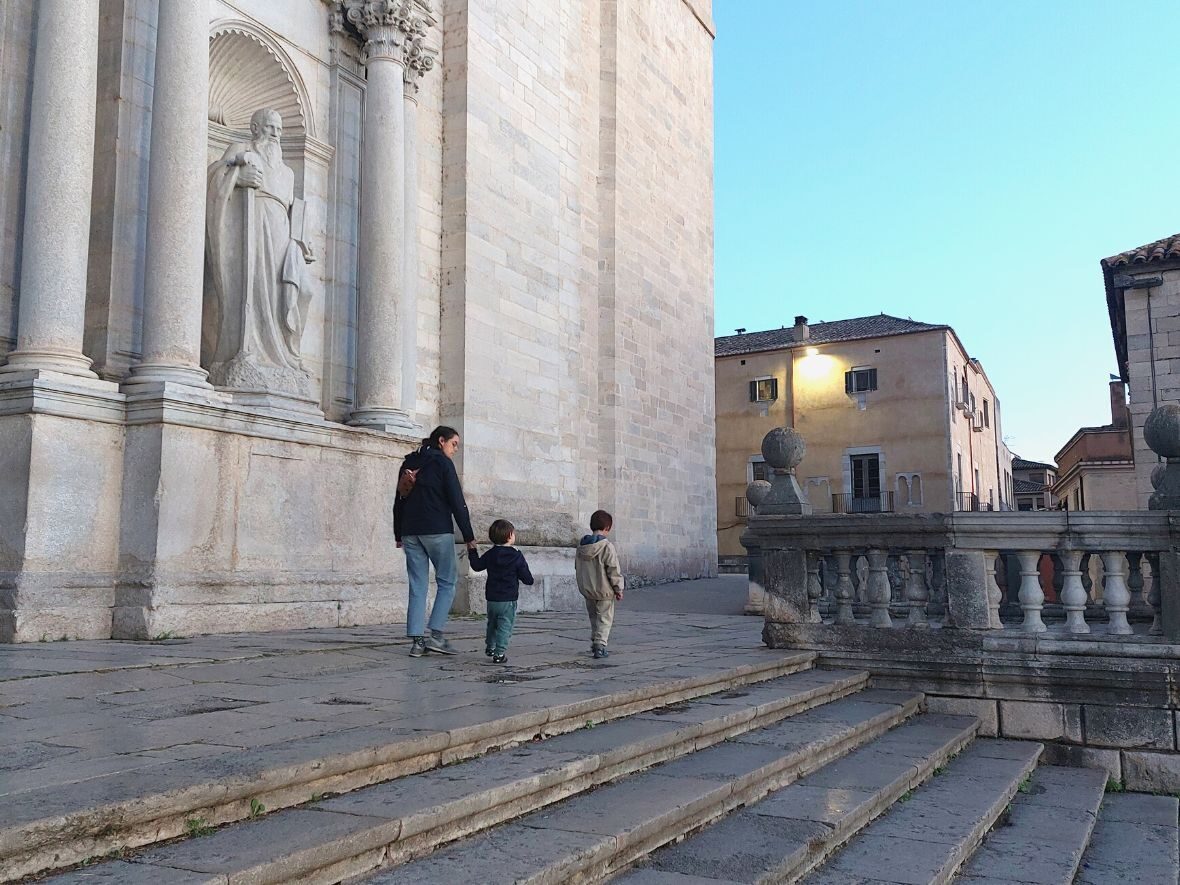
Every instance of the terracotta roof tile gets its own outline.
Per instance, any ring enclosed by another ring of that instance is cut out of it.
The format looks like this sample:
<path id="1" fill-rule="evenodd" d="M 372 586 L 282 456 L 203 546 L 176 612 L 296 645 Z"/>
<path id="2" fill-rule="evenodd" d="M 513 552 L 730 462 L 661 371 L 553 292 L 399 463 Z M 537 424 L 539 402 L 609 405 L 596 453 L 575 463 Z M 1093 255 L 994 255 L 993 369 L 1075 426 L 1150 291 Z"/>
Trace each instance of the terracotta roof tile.
<path id="1" fill-rule="evenodd" d="M 715 338 L 715 356 L 726 356 L 772 350 L 888 336 L 949 328 L 945 325 L 932 324 L 881 314 L 871 316 L 828 322 L 817 322 L 809 325 L 809 340 L 797 343 L 794 339 L 794 328 L 789 326 L 771 330 L 752 332 Z"/>
<path id="2" fill-rule="evenodd" d="M 1161 261 L 1180 259 L 1180 234 L 1176 234 L 1128 251 L 1120 253 L 1102 260 L 1102 264 L 1108 267 L 1116 267 L 1137 264 L 1143 264 Z"/>

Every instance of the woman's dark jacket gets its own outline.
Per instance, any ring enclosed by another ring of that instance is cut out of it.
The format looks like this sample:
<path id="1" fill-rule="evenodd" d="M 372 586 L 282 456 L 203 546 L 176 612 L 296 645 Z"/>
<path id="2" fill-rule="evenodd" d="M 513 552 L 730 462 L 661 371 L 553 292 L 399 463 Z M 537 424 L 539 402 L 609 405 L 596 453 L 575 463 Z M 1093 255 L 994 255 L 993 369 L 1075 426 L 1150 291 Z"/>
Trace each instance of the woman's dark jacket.
<path id="1" fill-rule="evenodd" d="M 394 507 L 394 525 L 395 539 L 400 542 L 404 536 L 443 534 L 452 534 L 456 522 L 465 542 L 474 540 L 469 513 L 453 462 L 437 448 L 424 446 L 406 458 L 399 472 L 399 479 L 406 470 L 417 470 L 417 479 L 407 498 L 396 497 Z"/>

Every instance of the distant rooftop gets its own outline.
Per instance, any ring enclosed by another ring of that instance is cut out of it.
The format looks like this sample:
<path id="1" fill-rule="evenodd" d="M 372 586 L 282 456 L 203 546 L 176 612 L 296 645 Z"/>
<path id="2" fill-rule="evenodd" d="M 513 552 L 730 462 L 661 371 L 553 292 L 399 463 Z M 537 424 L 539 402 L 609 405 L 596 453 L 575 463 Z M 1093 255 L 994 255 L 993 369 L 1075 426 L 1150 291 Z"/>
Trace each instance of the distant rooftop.
<path id="1" fill-rule="evenodd" d="M 1120 253 L 1102 260 L 1102 264 L 1108 267 L 1117 267 L 1180 259 L 1180 233 L 1153 242 L 1137 248 Z"/>
<path id="2" fill-rule="evenodd" d="M 1041 493 L 1047 490 L 1048 486 L 1046 484 L 1033 482 L 1014 477 L 1013 482 L 1013 491 L 1017 494 L 1034 494 Z"/>
<path id="3" fill-rule="evenodd" d="M 1031 470 L 1046 469 L 1054 471 L 1058 469 L 1055 465 L 1047 463 L 1027 460 L 1014 455 L 1012 463 L 1012 471 L 1023 470 Z"/>
<path id="4" fill-rule="evenodd" d="M 909 319 L 883 314 L 828 322 L 809 323 L 809 340 L 802 342 L 794 341 L 794 326 L 786 326 L 776 329 L 723 336 L 715 338 L 715 356 L 726 356 L 781 349 L 794 346 L 803 346 L 866 339 L 949 328 L 945 325 L 930 324 Z"/>

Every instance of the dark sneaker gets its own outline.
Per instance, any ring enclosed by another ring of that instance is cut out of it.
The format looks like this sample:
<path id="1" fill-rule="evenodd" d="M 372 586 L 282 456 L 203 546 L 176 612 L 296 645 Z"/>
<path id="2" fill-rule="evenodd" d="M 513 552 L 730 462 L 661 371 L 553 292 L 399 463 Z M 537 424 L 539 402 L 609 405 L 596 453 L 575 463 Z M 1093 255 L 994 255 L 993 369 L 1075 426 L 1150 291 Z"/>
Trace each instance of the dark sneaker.
<path id="1" fill-rule="evenodd" d="M 498 664 L 507 664 L 507 657 L 505 653 L 495 653 L 492 657 L 492 662 Z"/>
<path id="2" fill-rule="evenodd" d="M 457 651 L 445 637 L 437 637 L 431 636 L 425 640 L 425 651 L 439 653 L 449 655 L 457 654 Z"/>
<path id="3" fill-rule="evenodd" d="M 600 646 L 596 645 L 592 647 L 592 654 L 593 658 L 597 659 L 605 657 L 605 649 Z"/>
<path id="4" fill-rule="evenodd" d="M 491 658 L 494 654 L 494 650 L 491 648 L 485 648 L 485 655 Z"/>
<path id="5" fill-rule="evenodd" d="M 414 637 L 411 648 L 409 653 L 411 657 L 421 657 L 426 653 L 425 640 L 421 637 Z"/>

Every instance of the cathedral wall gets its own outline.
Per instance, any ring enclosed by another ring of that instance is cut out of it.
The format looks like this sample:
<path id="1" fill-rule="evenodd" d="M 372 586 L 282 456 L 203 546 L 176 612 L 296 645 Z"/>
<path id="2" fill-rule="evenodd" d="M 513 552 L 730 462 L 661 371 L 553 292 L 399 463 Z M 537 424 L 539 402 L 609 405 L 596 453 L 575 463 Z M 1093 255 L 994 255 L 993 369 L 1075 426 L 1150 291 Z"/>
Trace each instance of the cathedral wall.
<path id="1" fill-rule="evenodd" d="M 614 119 L 614 173 L 613 298 L 603 351 L 613 361 L 613 384 L 604 397 L 613 439 L 604 442 L 607 470 L 612 476 L 618 543 L 627 570 L 643 578 L 678 578 L 712 574 L 716 569 L 714 466 L 715 461 L 713 331 L 713 119 L 712 46 L 707 3 L 675 0 L 606 0 L 617 16 Z"/>
<path id="2" fill-rule="evenodd" d="M 595 186 L 598 142 L 597 0 L 556 4 L 538 0 L 451 0 L 445 5 L 443 66 L 449 73 L 445 93 L 443 347 L 443 420 L 454 422 L 463 435 L 462 476 L 479 535 L 496 516 L 513 520 L 521 545 L 572 546 L 598 502 L 595 408 L 597 219 Z"/>

